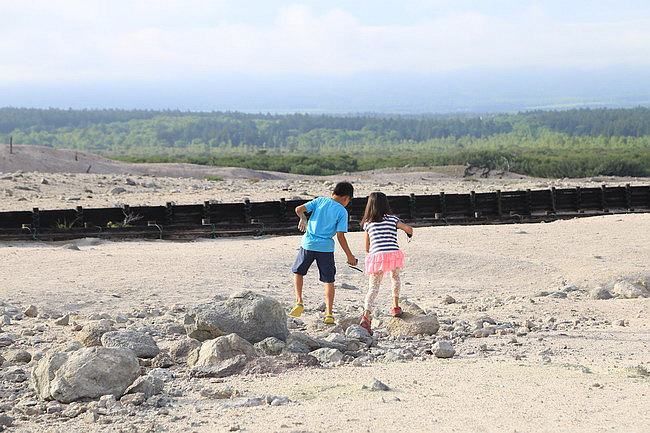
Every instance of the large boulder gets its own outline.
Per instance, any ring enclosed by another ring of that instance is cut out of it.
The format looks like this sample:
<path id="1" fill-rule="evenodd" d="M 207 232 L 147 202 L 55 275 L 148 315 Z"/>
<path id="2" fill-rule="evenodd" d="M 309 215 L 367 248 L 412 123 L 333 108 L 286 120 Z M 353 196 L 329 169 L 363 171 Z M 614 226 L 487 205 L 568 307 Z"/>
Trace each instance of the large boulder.
<path id="1" fill-rule="evenodd" d="M 184 320 L 185 329 L 189 337 L 202 341 L 233 333 L 237 334 L 251 343 L 256 343 L 268 337 L 275 337 L 284 341 L 288 335 L 287 316 L 281 304 L 272 298 L 249 291 L 244 291 L 233 295 L 225 301 L 214 301 L 198 305 L 190 309 Z"/>
<path id="2" fill-rule="evenodd" d="M 188 363 L 189 367 L 207 366 L 219 364 L 220 362 L 240 355 L 251 358 L 256 357 L 256 351 L 254 346 L 237 334 L 233 333 L 226 336 L 219 337 L 215 339 L 204 342 L 198 352 L 198 357 L 188 357 Z"/>
<path id="3" fill-rule="evenodd" d="M 177 363 L 186 362 L 189 354 L 194 350 L 201 347 L 201 342 L 195 339 L 191 338 L 185 338 L 181 340 L 174 343 L 169 349 L 170 355 L 173 361 Z"/>
<path id="4" fill-rule="evenodd" d="M 625 298 L 630 298 L 650 297 L 650 292 L 641 281 L 634 283 L 627 281 L 619 281 L 614 284 L 613 289 L 613 293 L 621 296 Z"/>
<path id="5" fill-rule="evenodd" d="M 140 374 L 140 367 L 137 357 L 130 349 L 124 348 L 90 347 L 71 352 L 52 352 L 42 358 L 32 372 L 32 384 L 38 396 L 45 400 L 56 400 L 63 403 L 68 403 L 82 399 L 95 399 L 107 394 L 111 394 L 118 398 L 122 396 L 124 392 Z"/>
<path id="6" fill-rule="evenodd" d="M 140 332 L 132 331 L 111 331 L 103 334 L 101 338 L 101 342 L 104 347 L 124 347 L 132 350 L 138 358 L 153 358 L 160 353 L 160 350 L 156 343 L 151 336 Z"/>
<path id="7" fill-rule="evenodd" d="M 432 315 L 415 315 L 406 312 L 400 317 L 393 317 L 388 320 L 386 324 L 386 330 L 390 336 L 399 336 L 434 335 L 439 329 L 439 324 L 436 316 Z"/>

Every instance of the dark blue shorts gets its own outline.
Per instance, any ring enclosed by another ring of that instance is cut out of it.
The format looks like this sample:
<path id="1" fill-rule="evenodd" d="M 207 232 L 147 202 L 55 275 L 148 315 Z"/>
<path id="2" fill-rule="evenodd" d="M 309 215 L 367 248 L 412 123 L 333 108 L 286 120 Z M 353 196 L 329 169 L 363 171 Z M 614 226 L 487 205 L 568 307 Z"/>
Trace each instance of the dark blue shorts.
<path id="1" fill-rule="evenodd" d="M 320 281 L 326 283 L 333 283 L 335 280 L 336 269 L 334 259 L 334 252 L 322 252 L 306 250 L 301 247 L 299 250 L 298 255 L 292 268 L 292 272 L 301 275 L 305 275 L 315 259 L 316 261 L 320 276 Z"/>

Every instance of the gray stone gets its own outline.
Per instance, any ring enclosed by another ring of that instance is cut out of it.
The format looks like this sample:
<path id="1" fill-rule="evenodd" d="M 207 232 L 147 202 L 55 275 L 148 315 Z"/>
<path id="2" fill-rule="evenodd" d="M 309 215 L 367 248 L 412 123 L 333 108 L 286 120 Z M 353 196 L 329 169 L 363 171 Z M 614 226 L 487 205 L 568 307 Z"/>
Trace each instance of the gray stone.
<path id="1" fill-rule="evenodd" d="M 251 291 L 244 291 L 233 295 L 225 301 L 214 301 L 191 308 L 185 318 L 184 322 L 187 335 L 200 341 L 225 335 L 235 333 L 252 343 L 256 343 L 268 337 L 272 336 L 284 341 L 289 334 L 287 326 L 287 316 L 281 304 L 274 299 Z"/>
<path id="2" fill-rule="evenodd" d="M 275 337 L 269 337 L 253 345 L 262 355 L 268 355 L 272 356 L 279 355 L 284 350 L 286 346 L 285 342 Z"/>
<path id="3" fill-rule="evenodd" d="M 13 418 L 5 414 L 0 414 L 0 426 L 3 427 L 9 427 L 13 425 Z"/>
<path id="4" fill-rule="evenodd" d="M 106 394 L 112 394 L 118 397 L 122 395 L 126 389 L 139 376 L 140 366 L 136 357 L 130 349 L 124 348 L 90 347 L 71 352 L 51 352 L 41 359 L 32 372 L 32 385 L 40 399 L 50 400 L 54 399 L 63 403 L 68 403 L 76 400 L 89 398 L 94 399 Z"/>
<path id="5" fill-rule="evenodd" d="M 140 392 L 139 392 L 131 394 L 125 395 L 120 399 L 120 403 L 125 406 L 129 406 L 130 405 L 134 406 L 138 406 L 144 403 L 146 399 L 144 393 Z"/>
<path id="6" fill-rule="evenodd" d="M 20 350 L 9 353 L 7 356 L 7 360 L 12 362 L 19 363 L 28 363 L 31 361 L 32 357 L 30 353 L 24 350 Z"/>
<path id="7" fill-rule="evenodd" d="M 131 350 L 140 358 L 152 358 L 159 354 L 160 350 L 151 336 L 140 332 L 132 331 L 112 331 L 103 334 L 101 338 L 102 345 L 106 347 L 124 347 Z"/>
<path id="8" fill-rule="evenodd" d="M 21 383 L 27 381 L 28 379 L 27 373 L 23 369 L 16 367 L 12 368 L 8 368 L 0 377 L 5 381 L 13 383 Z"/>
<path id="9" fill-rule="evenodd" d="M 613 293 L 629 299 L 645 297 L 650 297 L 650 293 L 643 284 L 639 283 L 634 284 L 628 281 L 620 281 L 615 283 L 613 289 Z"/>
<path id="10" fill-rule="evenodd" d="M 453 357 L 455 353 L 455 350 L 449 341 L 437 341 L 432 347 L 433 355 L 439 358 L 449 358 Z"/>
<path id="11" fill-rule="evenodd" d="M 207 341 L 203 343 L 199 351 L 197 361 L 187 359 L 189 367 L 202 366 L 207 366 L 215 364 L 233 357 L 241 355 L 252 358 L 256 356 L 256 352 L 254 346 L 237 334 L 233 333 L 226 336 L 219 337 L 212 340 Z"/>
<path id="12" fill-rule="evenodd" d="M 116 195 L 124 193 L 127 191 L 125 188 L 120 187 L 116 187 L 116 188 L 111 189 L 109 193 L 113 195 Z"/>
<path id="13" fill-rule="evenodd" d="M 185 338 L 173 344 L 169 349 L 169 353 L 173 361 L 177 363 L 186 362 L 189 353 L 198 348 L 201 347 L 201 342 L 193 338 Z"/>
<path id="14" fill-rule="evenodd" d="M 610 299 L 613 297 L 609 291 L 606 288 L 602 287 L 597 287 L 593 289 L 592 289 L 589 295 L 591 299 L 603 300 Z"/>
<path id="15" fill-rule="evenodd" d="M 123 313 L 117 313 L 115 317 L 116 324 L 117 323 L 127 323 L 129 322 L 129 318 Z"/>
<path id="16" fill-rule="evenodd" d="M 388 320 L 386 324 L 386 330 L 390 336 L 397 336 L 401 335 L 405 336 L 426 335 L 433 335 L 439 330 L 439 324 L 436 316 L 432 315 L 416 315 L 406 312 L 400 317 L 393 317 Z"/>
<path id="17" fill-rule="evenodd" d="M 109 321 L 101 320 L 95 323 L 91 323 L 84 326 L 77 336 L 77 340 L 81 342 L 84 346 L 88 347 L 101 346 L 102 344 L 101 337 L 107 332 L 115 331 Z"/>
<path id="18" fill-rule="evenodd" d="M 309 353 L 311 355 L 321 362 L 326 363 L 340 362 L 343 358 L 343 353 L 336 349 L 328 348 L 321 348 L 316 350 Z"/>
<path id="19" fill-rule="evenodd" d="M 162 368 L 153 368 L 150 372 L 149 370 L 148 376 L 154 377 L 159 379 L 163 382 L 167 382 L 171 381 L 174 377 L 172 372 L 166 369 Z"/>
<path id="20" fill-rule="evenodd" d="M 56 325 L 62 326 L 66 326 L 70 324 L 69 323 L 70 315 L 68 314 L 65 315 L 53 321 L 55 322 L 52 322 Z"/>
<path id="21" fill-rule="evenodd" d="M 452 296 L 448 295 L 447 295 L 443 298 L 442 303 L 445 304 L 453 304 L 457 302 Z"/>
<path id="22" fill-rule="evenodd" d="M 147 375 L 139 377 L 126 389 L 125 394 L 144 393 L 145 400 L 154 395 L 160 394 L 164 388 L 164 382 L 160 379 L 154 376 Z"/>
<path id="23" fill-rule="evenodd" d="M 372 345 L 373 341 L 373 337 L 370 335 L 366 329 L 357 324 L 355 324 L 348 327 L 345 332 L 345 337 L 349 340 L 354 340 L 359 341 L 368 346 Z"/>
<path id="24" fill-rule="evenodd" d="M 314 357 L 308 354 L 296 353 L 283 353 L 282 355 L 271 357 L 265 357 L 249 359 L 241 373 L 246 374 L 260 375 L 263 374 L 280 374 L 285 372 L 290 369 L 314 367 L 320 365 L 319 361 Z"/>
<path id="25" fill-rule="evenodd" d="M 315 338 L 306 333 L 302 332 L 293 332 L 287 337 L 286 341 L 288 345 L 294 342 L 299 342 L 308 347 L 309 351 L 315 350 L 319 348 L 325 347 L 337 349 L 343 351 L 347 350 L 346 345 L 323 339 Z"/>
<path id="26" fill-rule="evenodd" d="M 362 388 L 363 389 L 371 391 L 389 391 L 390 389 L 387 385 L 375 378 L 374 377 L 369 385 L 363 385 Z"/>
<path id="27" fill-rule="evenodd" d="M 221 378 L 240 373 L 246 365 L 249 358 L 245 355 L 237 355 L 237 356 L 219 361 L 213 362 L 212 364 L 198 365 L 192 368 L 190 372 L 190 376 L 199 378 L 212 377 Z"/>
<path id="28" fill-rule="evenodd" d="M 170 355 L 166 353 L 162 352 L 161 352 L 152 359 L 151 366 L 155 368 L 166 368 L 170 367 L 174 365 L 174 362 Z"/>
<path id="29" fill-rule="evenodd" d="M 25 316 L 30 317 L 36 317 L 38 314 L 38 310 L 36 306 L 32 305 L 30 305 L 23 313 Z"/>
<path id="30" fill-rule="evenodd" d="M 286 349 L 285 347 L 286 352 L 302 354 L 306 354 L 310 352 L 310 348 L 308 346 L 303 343 L 299 341 L 292 341 L 287 344 Z"/>

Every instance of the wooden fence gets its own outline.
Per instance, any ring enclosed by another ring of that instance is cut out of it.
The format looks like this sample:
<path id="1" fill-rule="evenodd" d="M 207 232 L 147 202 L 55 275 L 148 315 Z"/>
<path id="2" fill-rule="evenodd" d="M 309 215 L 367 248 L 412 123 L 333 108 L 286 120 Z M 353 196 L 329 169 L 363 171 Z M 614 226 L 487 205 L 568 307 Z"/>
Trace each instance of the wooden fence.
<path id="1" fill-rule="evenodd" d="M 41 210 L 35 207 L 32 211 L 0 212 L 0 240 L 63 240 L 84 237 L 100 237 L 116 239 L 141 238 L 189 239 L 207 237 L 273 234 L 297 234 L 294 208 L 307 201 L 281 199 L 277 201 L 214 204 L 207 201 L 201 205 L 175 205 L 168 203 L 164 206 L 125 206 L 121 208 L 81 208 L 62 210 Z M 492 224 L 547 221 L 612 213 L 650 212 L 650 186 L 627 186 L 583 188 L 507 191 L 461 194 L 448 194 L 397 196 L 388 196 L 394 214 L 416 226 L 460 224 Z M 350 231 L 358 230 L 365 207 L 367 198 L 354 198 L 347 207 L 350 218 Z"/>

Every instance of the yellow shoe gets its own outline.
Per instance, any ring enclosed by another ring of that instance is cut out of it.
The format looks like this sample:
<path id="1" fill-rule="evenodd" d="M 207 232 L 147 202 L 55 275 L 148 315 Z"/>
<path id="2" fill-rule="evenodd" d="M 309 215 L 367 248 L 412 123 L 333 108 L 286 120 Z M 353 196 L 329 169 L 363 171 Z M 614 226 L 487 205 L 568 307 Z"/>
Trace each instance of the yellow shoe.
<path id="1" fill-rule="evenodd" d="M 324 318 L 324 323 L 327 324 L 333 324 L 335 323 L 334 316 L 332 315 L 325 315 Z"/>
<path id="2" fill-rule="evenodd" d="M 304 307 L 302 303 L 296 303 L 296 304 L 293 308 L 289 313 L 290 316 L 296 317 L 300 317 L 302 314 L 304 310 Z"/>

